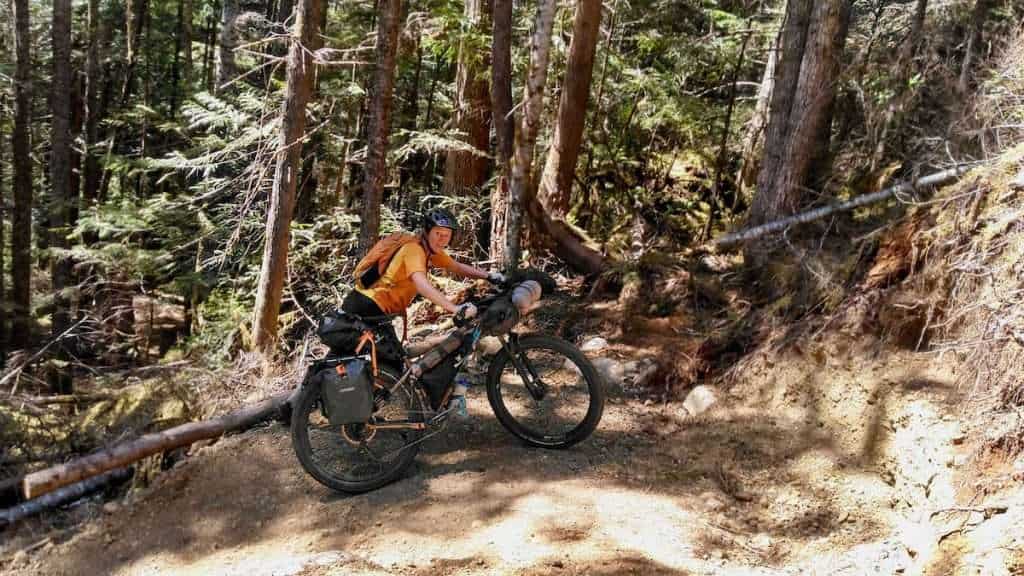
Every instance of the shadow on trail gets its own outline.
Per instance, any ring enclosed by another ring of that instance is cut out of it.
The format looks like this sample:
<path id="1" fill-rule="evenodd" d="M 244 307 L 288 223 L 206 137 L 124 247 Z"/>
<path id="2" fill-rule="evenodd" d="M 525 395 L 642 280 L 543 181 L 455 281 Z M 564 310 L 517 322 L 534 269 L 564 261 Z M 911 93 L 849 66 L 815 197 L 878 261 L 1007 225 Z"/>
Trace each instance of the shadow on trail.
<path id="1" fill-rule="evenodd" d="M 294 456 L 287 430 L 277 425 L 225 440 L 162 477 L 146 497 L 97 523 L 97 530 L 87 531 L 55 563 L 58 572 L 69 574 L 115 573 L 163 554 L 186 566 L 229 550 L 246 556 L 252 547 L 293 535 L 319 534 L 316 550 L 348 550 L 382 530 L 399 530 L 412 538 L 457 538 L 510 521 L 525 508 L 556 502 L 578 512 L 570 519 L 535 513 L 534 524 L 509 536 L 556 548 L 592 539 L 600 531 L 604 493 L 657 500 L 652 509 L 683 518 L 718 513 L 731 521 L 726 527 L 696 523 L 681 529 L 678 536 L 702 555 L 714 555 L 718 549 L 730 557 L 752 554 L 742 540 L 759 533 L 810 541 L 842 527 L 842 511 L 836 509 L 832 492 L 814 477 L 794 469 L 794 462 L 809 452 L 837 450 L 834 433 L 817 425 L 818 414 L 810 413 L 804 426 L 791 426 L 772 413 L 694 419 L 619 401 L 608 406 L 608 417 L 590 439 L 568 450 L 552 451 L 526 447 L 505 431 L 489 412 L 480 412 L 486 401 L 477 396 L 474 422 L 456 426 L 424 445 L 414 465 L 400 481 L 365 495 L 337 495 L 305 475 Z M 616 556 L 616 565 L 602 573 L 601 559 L 586 574 L 685 574 L 645 556 L 642 544 L 628 544 Z M 745 478 L 771 476 L 772 486 L 802 501 L 802 513 L 785 517 L 773 510 L 771 494 L 737 498 Z M 865 417 L 866 437 L 862 457 L 843 460 L 842 466 L 869 466 L 884 426 L 887 394 L 880 394 Z M 892 393 L 947 393 L 948 386 L 912 376 L 888 386 Z M 541 564 L 520 573 L 545 574 L 558 571 L 552 566 Z M 590 491 L 573 482 L 586 477 Z M 728 487 L 728 476 L 738 478 L 738 487 Z M 473 569 L 454 558 L 441 561 Z M 719 505 L 699 508 L 710 501 Z"/>

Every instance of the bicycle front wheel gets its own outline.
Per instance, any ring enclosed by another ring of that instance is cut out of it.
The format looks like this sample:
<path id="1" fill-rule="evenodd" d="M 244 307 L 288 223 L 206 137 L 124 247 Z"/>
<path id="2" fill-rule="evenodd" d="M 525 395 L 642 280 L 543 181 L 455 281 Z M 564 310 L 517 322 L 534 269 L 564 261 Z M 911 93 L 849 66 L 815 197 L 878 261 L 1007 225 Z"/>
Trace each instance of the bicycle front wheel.
<path id="1" fill-rule="evenodd" d="M 422 394 L 408 381 L 394 389 L 387 400 L 374 414 L 369 424 L 330 425 L 322 409 L 321 385 L 308 384 L 300 395 L 292 418 L 291 433 L 294 450 L 303 468 L 319 482 L 334 490 L 349 493 L 360 493 L 375 489 L 397 479 L 412 462 L 419 448 L 418 441 L 425 432 L 404 424 L 412 425 L 423 422 L 426 409 Z M 381 369 L 377 378 L 379 384 L 390 388 L 398 379 L 387 370 Z"/>
<path id="2" fill-rule="evenodd" d="M 605 393 L 595 368 L 583 353 L 569 342 L 548 335 L 530 335 L 511 341 L 493 359 L 488 373 L 487 384 L 488 400 L 499 422 L 514 435 L 530 445 L 547 448 L 567 448 L 587 438 L 596 428 L 603 413 Z"/>

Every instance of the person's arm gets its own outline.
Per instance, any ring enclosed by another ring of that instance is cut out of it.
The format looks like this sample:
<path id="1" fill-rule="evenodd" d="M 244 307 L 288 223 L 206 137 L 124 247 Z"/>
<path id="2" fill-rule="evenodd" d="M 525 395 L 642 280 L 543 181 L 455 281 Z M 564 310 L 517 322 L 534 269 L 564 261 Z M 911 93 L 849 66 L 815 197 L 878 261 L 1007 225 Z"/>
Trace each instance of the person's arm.
<path id="1" fill-rule="evenodd" d="M 464 277 L 479 279 L 487 279 L 489 274 L 488 272 L 474 266 L 466 264 L 453 260 L 452 271 Z"/>
<path id="2" fill-rule="evenodd" d="M 444 295 L 431 284 L 425 273 L 416 271 L 412 274 L 411 278 L 419 294 L 428 300 L 439 306 L 450 313 L 455 313 L 458 307 L 448 299 Z"/>
<path id="3" fill-rule="evenodd" d="M 497 272 L 489 272 L 471 265 L 461 263 L 456 261 L 446 254 L 442 252 L 434 256 L 432 260 L 434 265 L 441 267 L 459 276 L 478 279 L 485 279 L 491 282 L 498 283 L 503 283 L 506 281 L 505 276 Z"/>

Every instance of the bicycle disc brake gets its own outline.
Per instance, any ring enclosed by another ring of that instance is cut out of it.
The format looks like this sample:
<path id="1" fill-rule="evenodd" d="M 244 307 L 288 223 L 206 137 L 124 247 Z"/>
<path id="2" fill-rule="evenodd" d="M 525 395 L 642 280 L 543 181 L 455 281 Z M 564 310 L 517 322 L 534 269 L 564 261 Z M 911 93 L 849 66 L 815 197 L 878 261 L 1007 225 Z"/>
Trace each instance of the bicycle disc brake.
<path id="1" fill-rule="evenodd" d="M 341 434 L 344 440 L 350 444 L 356 446 L 361 446 L 373 439 L 377 432 L 375 428 L 373 428 L 366 424 L 348 424 L 341 426 Z"/>

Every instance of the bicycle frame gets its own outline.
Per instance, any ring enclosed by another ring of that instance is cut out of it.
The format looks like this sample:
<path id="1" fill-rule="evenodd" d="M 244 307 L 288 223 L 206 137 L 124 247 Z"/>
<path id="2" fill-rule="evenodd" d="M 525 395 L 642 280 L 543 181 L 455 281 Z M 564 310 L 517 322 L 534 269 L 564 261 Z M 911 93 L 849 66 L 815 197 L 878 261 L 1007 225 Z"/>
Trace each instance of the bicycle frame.
<path id="1" fill-rule="evenodd" d="M 501 346 L 489 364 L 484 360 L 486 397 L 498 423 L 526 445 L 548 449 L 568 448 L 587 438 L 599 424 L 605 400 L 598 373 L 584 353 L 565 339 L 552 335 L 513 332 L 524 317 L 534 310 L 542 294 L 539 282 L 528 280 L 472 300 L 480 314 L 471 320 L 456 314 L 453 328 L 439 331 L 435 336 L 405 347 L 389 328 L 394 318 L 382 316 L 362 317 L 336 310 L 318 329 L 318 335 L 338 354 L 312 361 L 296 400 L 297 414 L 290 423 L 293 448 L 303 468 L 320 483 L 338 492 L 359 493 L 375 489 L 399 478 L 412 463 L 422 443 L 445 431 L 465 403 L 452 400 L 463 379 L 456 376 L 477 348 L 481 334 L 495 335 Z M 336 424 L 330 424 L 332 401 L 346 388 L 326 389 L 341 383 L 327 372 L 355 359 L 366 363 L 359 390 L 351 411 L 344 404 L 334 415 Z M 371 384 L 365 377 L 376 350 L 383 356 Z M 367 392 L 372 392 L 372 406 L 368 406 Z M 574 364 L 577 374 L 566 370 Z"/>
<path id="2" fill-rule="evenodd" d="M 457 326 L 438 344 L 414 358 L 404 358 L 404 373 L 392 384 L 384 388 L 376 379 L 377 371 L 375 347 L 372 337 L 373 331 L 368 330 L 361 340 L 356 355 L 336 358 L 327 358 L 317 362 L 311 367 L 306 378 L 325 367 L 332 367 L 352 359 L 366 356 L 358 353 L 366 343 L 370 344 L 374 372 L 375 404 L 380 397 L 387 399 L 401 386 L 419 377 L 465 345 L 466 336 L 473 335 L 472 343 L 465 354 L 466 358 L 476 349 L 480 336 L 481 315 L 476 318 Z M 540 401 L 547 393 L 547 387 L 530 364 L 524 360 L 518 346 L 518 334 L 510 331 L 498 337 L 503 349 L 509 356 L 516 371 L 535 401 Z M 428 408 L 425 421 L 400 421 L 368 422 L 364 424 L 372 432 L 378 429 L 392 429 L 427 430 L 446 421 L 450 408 L 435 410 Z M 446 407 L 453 390 L 453 383 L 449 382 L 439 406 Z M 496 295 L 479 300 L 478 304 L 484 309 L 500 296 Z M 385 390 L 381 396 L 376 395 L 376 388 Z"/>

